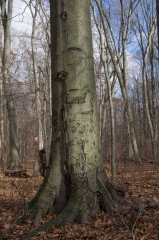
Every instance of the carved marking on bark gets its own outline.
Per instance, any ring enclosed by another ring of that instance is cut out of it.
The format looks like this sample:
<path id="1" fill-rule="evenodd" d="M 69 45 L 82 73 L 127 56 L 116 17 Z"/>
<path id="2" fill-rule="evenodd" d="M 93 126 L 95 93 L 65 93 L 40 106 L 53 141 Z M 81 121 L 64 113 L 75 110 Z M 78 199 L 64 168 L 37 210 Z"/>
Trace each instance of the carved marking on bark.
<path id="1" fill-rule="evenodd" d="M 68 72 L 63 70 L 64 71 L 58 72 L 56 73 L 58 74 L 53 75 L 53 80 L 63 81 L 66 80 L 67 76 L 68 76 Z"/>
<path id="2" fill-rule="evenodd" d="M 67 91 L 69 91 L 69 92 L 73 91 L 77 91 L 81 89 L 71 89 Z"/>
<path id="3" fill-rule="evenodd" d="M 67 21 L 68 17 L 68 13 L 65 11 L 61 13 L 60 16 L 61 20 L 65 22 Z"/>
<path id="4" fill-rule="evenodd" d="M 80 125 L 79 121 L 78 123 L 77 121 L 76 126 L 79 127 Z"/>
<path id="5" fill-rule="evenodd" d="M 86 102 L 86 98 L 87 92 L 85 92 L 82 96 L 76 97 L 69 97 L 69 95 L 67 95 L 67 100 L 66 104 L 78 103 L 82 103 Z"/>
<path id="6" fill-rule="evenodd" d="M 92 126 L 89 131 L 90 133 L 94 131 L 94 127 Z"/>
<path id="7" fill-rule="evenodd" d="M 72 132 L 76 132 L 76 130 L 77 130 L 75 126 L 72 126 L 71 128 Z"/>
<path id="8" fill-rule="evenodd" d="M 86 130 L 86 126 L 82 126 L 81 132 L 80 130 L 79 132 L 80 134 L 84 134 L 84 133 Z"/>
<path id="9" fill-rule="evenodd" d="M 91 114 L 92 116 L 93 110 L 89 110 L 91 111 L 86 111 L 79 113 L 82 114 Z"/>
<path id="10" fill-rule="evenodd" d="M 69 47 L 71 48 L 67 48 L 66 51 L 84 51 L 80 48 L 74 47 Z"/>

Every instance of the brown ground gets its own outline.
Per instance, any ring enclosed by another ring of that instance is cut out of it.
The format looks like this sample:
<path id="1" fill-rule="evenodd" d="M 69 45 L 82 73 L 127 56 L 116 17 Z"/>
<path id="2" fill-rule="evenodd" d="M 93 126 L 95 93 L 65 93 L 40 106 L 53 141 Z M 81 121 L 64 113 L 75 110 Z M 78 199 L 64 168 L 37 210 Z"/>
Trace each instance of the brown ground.
<path id="1" fill-rule="evenodd" d="M 128 199 L 136 205 L 145 204 L 139 211 L 132 209 L 128 210 L 124 208 L 119 208 L 112 214 L 105 213 L 101 212 L 89 222 L 81 225 L 76 224 L 58 228 L 54 226 L 45 233 L 42 233 L 32 239 L 36 240 L 57 239 L 89 239 L 93 240 L 96 239 L 103 240 L 101 239 L 110 240 L 127 240 L 131 239 L 136 240 L 138 239 L 143 240 L 155 240 L 159 239 L 159 166 L 154 163 L 143 163 L 142 167 L 129 163 L 125 164 L 123 163 L 117 165 L 117 177 L 118 179 L 116 187 Z M 0 240 L 18 240 L 27 233 L 31 231 L 31 227 L 29 219 L 20 225 L 17 225 L 15 221 L 15 214 L 22 204 L 26 202 L 34 196 L 42 180 L 40 177 L 33 177 L 24 179 L 7 177 L 1 171 L 0 176 Z M 50 220 L 51 217 L 47 217 L 35 226 L 36 227 L 43 224 L 46 221 Z M 109 166 L 106 164 L 106 171 L 109 176 Z"/>

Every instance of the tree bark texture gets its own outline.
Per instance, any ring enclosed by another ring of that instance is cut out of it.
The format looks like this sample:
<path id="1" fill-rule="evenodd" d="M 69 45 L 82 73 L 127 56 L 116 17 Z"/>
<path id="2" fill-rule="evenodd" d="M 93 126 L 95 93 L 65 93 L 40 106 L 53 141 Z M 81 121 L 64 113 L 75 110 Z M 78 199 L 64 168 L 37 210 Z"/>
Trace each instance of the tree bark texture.
<path id="1" fill-rule="evenodd" d="M 47 213 L 58 213 L 57 217 L 50 222 L 43 226 L 40 230 L 41 231 L 54 224 L 59 225 L 64 225 L 67 223 L 75 222 L 82 223 L 89 220 L 101 209 L 105 211 L 114 209 L 115 204 L 122 204 L 127 203 L 115 190 L 109 182 L 105 172 L 101 157 L 100 142 L 100 137 L 98 121 L 94 72 L 94 66 L 90 14 L 90 0 L 72 0 L 68 1 L 60 0 L 50 1 L 51 7 L 51 13 L 52 73 L 52 93 L 53 99 L 52 103 L 53 109 L 52 118 L 52 138 L 50 159 L 47 174 L 41 187 L 34 199 L 28 205 L 30 211 L 33 215 L 34 223 Z M 38 233 L 35 230 L 33 234 Z"/>

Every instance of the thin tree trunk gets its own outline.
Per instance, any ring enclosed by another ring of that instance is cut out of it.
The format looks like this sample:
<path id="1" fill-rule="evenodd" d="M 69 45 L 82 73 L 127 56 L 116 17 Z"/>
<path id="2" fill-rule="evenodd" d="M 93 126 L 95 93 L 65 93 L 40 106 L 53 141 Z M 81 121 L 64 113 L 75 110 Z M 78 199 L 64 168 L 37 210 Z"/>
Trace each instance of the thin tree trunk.
<path id="1" fill-rule="evenodd" d="M 126 25 L 125 22 L 125 13 L 123 4 L 123 0 L 120 0 L 121 12 L 121 29 L 122 41 L 122 56 L 123 54 L 122 61 L 122 67 L 123 65 L 122 72 L 122 76 L 125 90 L 128 96 L 128 73 L 127 58 L 126 47 L 128 39 L 129 32 L 130 26 L 130 17 L 132 12 L 132 8 L 130 3 L 128 18 L 127 23 Z M 133 151 L 131 150 L 133 149 L 131 139 L 129 122 L 128 118 L 127 109 L 124 111 L 124 115 L 125 126 L 128 126 L 124 129 L 126 130 L 125 139 L 126 144 L 127 142 L 128 152 L 128 158 L 132 158 Z M 127 106 L 128 105 L 125 105 L 126 107 L 127 108 Z"/>
<path id="2" fill-rule="evenodd" d="M 144 116 L 145 114 L 144 121 L 144 129 L 145 137 L 147 137 L 147 131 L 150 136 L 151 140 L 152 152 L 153 158 L 156 159 L 157 155 L 157 137 L 156 130 L 153 125 L 153 112 L 151 115 L 151 108 L 152 104 L 153 104 L 153 108 L 155 105 L 155 99 L 154 82 L 154 78 L 152 70 L 153 66 L 153 58 L 151 59 L 149 60 L 151 61 L 152 85 L 153 90 L 152 91 L 152 102 L 151 104 L 150 98 L 147 75 L 147 63 L 148 55 L 150 55 L 150 59 L 151 58 L 151 49 L 153 44 L 153 40 L 157 21 L 157 17 L 153 15 L 153 13 L 148 14 L 148 9 L 142 6 L 143 16 L 148 18 L 146 19 L 147 23 L 146 34 L 144 29 L 144 31 L 143 30 L 143 26 L 140 22 L 140 13 L 136 13 L 137 20 L 137 24 L 136 28 L 138 31 L 137 33 L 134 27 L 137 40 L 141 49 L 142 55 L 142 62 L 143 60 L 142 66 L 142 70 L 143 90 L 143 96 Z M 145 47 L 145 37 L 147 38 L 147 42 Z M 149 130 L 148 132 L 147 130 L 147 125 Z M 143 32 L 145 35 L 144 37 Z M 139 34 L 140 38 L 138 36 Z M 154 112 L 154 108 L 153 109 Z"/>
<path id="3" fill-rule="evenodd" d="M 7 106 L 9 125 L 9 136 L 10 152 L 8 169 L 15 169 L 20 167 L 19 150 L 18 138 L 17 129 L 16 113 L 15 109 L 14 100 L 10 78 L 9 70 L 10 64 L 10 29 L 12 16 L 13 0 L 8 0 L 8 6 L 6 6 L 6 2 L 5 0 L 1 0 L 0 3 L 1 6 L 2 20 L 4 32 L 4 47 L 2 64 L 3 64 L 2 72 L 3 76 L 4 92 L 6 100 Z"/>
<path id="4" fill-rule="evenodd" d="M 2 28 L 2 23 L 1 14 L 0 16 L 0 100 L 1 98 L 0 103 L 0 164 L 3 164 L 4 160 L 4 155 L 3 157 L 4 151 L 4 110 L 3 112 L 4 107 L 3 94 L 4 96 L 3 91 L 3 85 L 2 68 L 2 54 L 3 56 L 2 49 L 2 33 L 3 29 Z"/>
<path id="5" fill-rule="evenodd" d="M 154 160 L 155 158 L 158 162 L 157 144 L 157 134 L 158 136 L 157 131 L 157 108 L 156 91 L 156 84 L 154 72 L 154 42 L 151 47 L 150 59 L 151 71 L 151 79 L 152 95 L 152 123 L 154 135 L 154 151 L 153 156 L 154 154 Z"/>
<path id="6" fill-rule="evenodd" d="M 154 131 L 155 129 L 153 127 L 153 122 L 151 118 L 149 108 L 149 104 L 147 90 L 146 72 L 146 67 L 148 54 L 151 46 L 152 38 L 154 33 L 156 22 L 156 17 L 150 30 L 150 32 L 148 38 L 148 43 L 145 52 L 143 52 L 143 67 L 142 71 L 143 85 L 144 101 L 145 105 L 145 110 L 148 123 L 148 124 L 150 131 L 151 140 L 152 148 L 153 157 L 155 160 L 157 155 L 156 150 L 157 143 L 155 142 L 157 141 L 155 132 Z"/>
<path id="7" fill-rule="evenodd" d="M 107 87 L 108 95 L 109 104 L 110 116 L 111 135 L 111 167 L 112 181 L 114 184 L 116 180 L 116 176 L 115 159 L 115 129 L 114 114 L 114 110 L 112 98 L 111 86 L 109 77 L 107 64 L 104 55 L 104 43 L 102 29 L 100 27 L 95 13 L 93 4 L 91 4 L 93 10 L 95 22 L 99 33 L 100 35 L 101 54 L 101 60 L 103 64 Z"/>
<path id="8" fill-rule="evenodd" d="M 157 21 L 157 25 L 158 39 L 158 59 L 159 57 L 159 0 L 156 0 L 156 7 Z"/>
<path id="9" fill-rule="evenodd" d="M 141 159 L 139 153 L 138 147 L 135 134 L 134 126 L 132 114 L 128 97 L 128 94 L 125 88 L 125 84 L 123 80 L 123 77 L 121 71 L 118 66 L 117 60 L 114 57 L 114 53 L 112 50 L 110 42 L 110 38 L 108 34 L 106 22 L 107 19 L 105 19 L 106 15 L 104 15 L 103 10 L 100 4 L 99 0 L 96 0 L 97 5 L 99 10 L 102 21 L 104 31 L 108 49 L 111 56 L 112 61 L 117 75 L 119 80 L 120 87 L 122 92 L 122 94 L 125 104 L 126 109 L 129 122 L 129 127 L 130 131 L 131 141 L 132 146 L 134 155 L 136 162 L 141 163 Z M 118 60 L 119 62 L 119 59 Z"/>
<path id="10" fill-rule="evenodd" d="M 36 49 L 36 40 L 35 42 L 36 37 L 35 35 L 36 27 L 37 15 L 38 9 L 40 2 L 40 0 L 36 0 L 34 12 L 34 14 L 32 9 L 30 5 L 30 9 L 32 16 L 33 19 L 32 24 L 32 30 L 31 41 L 32 51 L 33 65 L 34 79 L 35 83 L 36 99 L 37 121 L 38 119 L 38 132 L 39 154 L 39 158 L 40 172 L 43 177 L 45 175 L 47 163 L 46 158 L 46 151 L 44 145 L 43 119 L 42 108 L 40 97 L 40 86 L 38 74 L 37 56 Z"/>
<path id="11" fill-rule="evenodd" d="M 38 11 L 40 19 L 42 23 L 42 25 L 43 33 L 45 34 L 46 44 L 47 42 L 47 47 L 45 47 L 45 75 L 44 73 L 45 80 L 47 84 L 47 88 L 45 93 L 46 93 L 46 91 L 49 96 L 49 111 L 50 109 L 49 116 L 50 117 L 49 120 L 50 120 L 49 123 L 51 124 L 52 113 L 52 109 L 51 84 L 51 50 L 50 29 L 49 25 L 50 26 L 49 22 L 50 22 L 48 15 L 46 13 L 44 5 L 40 1 L 40 10 Z M 51 138 L 51 127 L 50 129 L 49 135 L 48 137 L 48 132 L 45 131 L 46 135 L 45 133 L 46 137 L 45 142 L 48 142 L 49 147 L 50 146 Z M 44 129 L 45 127 L 45 118 L 44 120 Z M 46 114 L 44 114 L 44 119 L 46 116 Z M 48 97 L 45 97 L 46 101 Z M 47 101 L 44 102 L 47 104 Z"/>

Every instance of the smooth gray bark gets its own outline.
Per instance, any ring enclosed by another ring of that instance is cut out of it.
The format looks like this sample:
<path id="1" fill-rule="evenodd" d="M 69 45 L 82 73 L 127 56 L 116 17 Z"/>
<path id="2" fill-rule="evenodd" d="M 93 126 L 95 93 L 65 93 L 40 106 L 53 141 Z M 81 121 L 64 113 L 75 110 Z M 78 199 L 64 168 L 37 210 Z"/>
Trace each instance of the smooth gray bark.
<path id="1" fill-rule="evenodd" d="M 105 211 L 113 209 L 116 204 L 122 204 L 127 203 L 122 197 L 118 195 L 108 180 L 106 175 L 101 157 L 100 146 L 100 139 L 98 121 L 96 97 L 94 71 L 92 40 L 90 14 L 90 0 L 71 0 L 69 1 L 57 0 L 51 2 L 51 41 L 52 47 L 51 51 L 52 57 L 52 91 L 53 99 L 52 103 L 53 109 L 52 144 L 48 171 L 43 183 L 35 198 L 29 203 L 28 207 L 34 214 L 34 223 L 38 220 L 45 214 L 49 212 L 53 213 L 58 213 L 57 217 L 39 229 L 28 235 L 23 239 L 28 239 L 39 231 L 45 230 L 52 225 L 63 225 L 74 222 L 82 223 L 89 220 L 101 209 Z"/>

